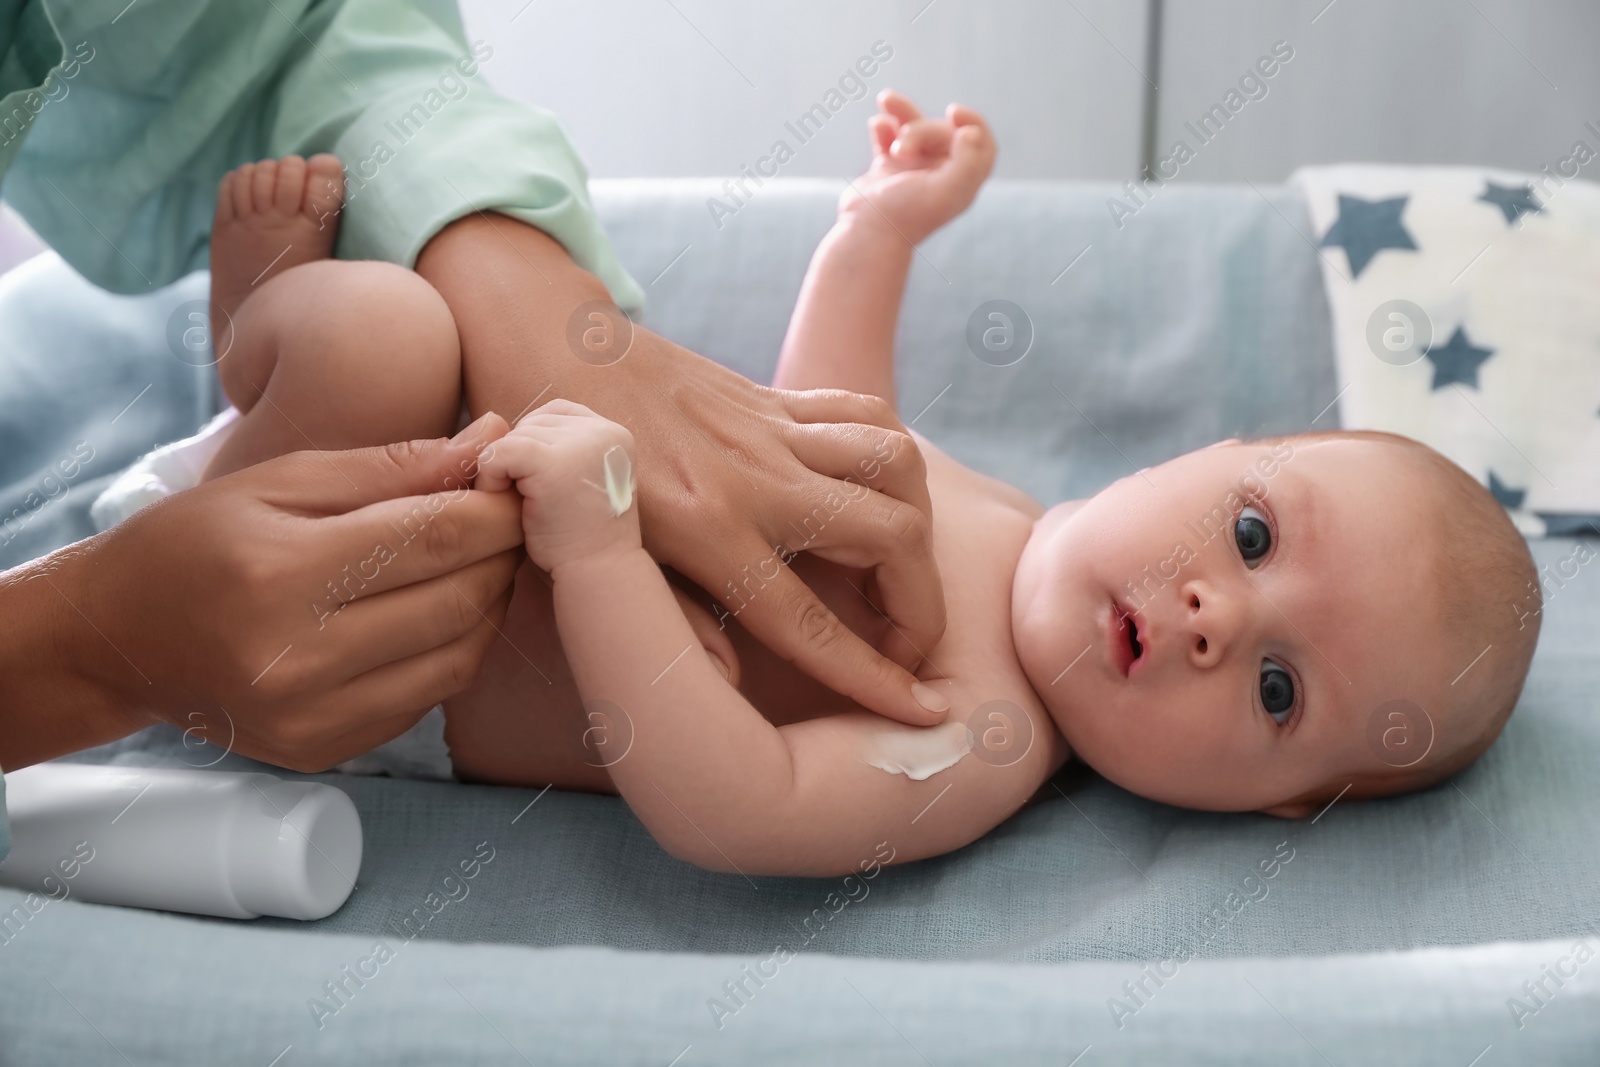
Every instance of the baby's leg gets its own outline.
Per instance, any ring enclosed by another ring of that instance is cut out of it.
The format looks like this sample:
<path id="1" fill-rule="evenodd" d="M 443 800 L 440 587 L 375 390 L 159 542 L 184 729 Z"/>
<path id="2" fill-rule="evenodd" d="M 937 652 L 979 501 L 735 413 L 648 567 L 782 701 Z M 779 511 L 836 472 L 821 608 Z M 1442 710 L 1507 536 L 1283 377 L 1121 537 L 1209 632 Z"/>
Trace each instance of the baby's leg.
<path id="1" fill-rule="evenodd" d="M 441 296 L 415 273 L 388 263 L 331 260 L 342 177 L 333 156 L 318 156 L 308 164 L 293 158 L 249 165 L 230 174 L 222 183 L 212 245 L 214 339 L 221 356 L 218 367 L 224 392 L 244 416 L 208 466 L 205 475 L 210 479 L 293 450 L 333 450 L 450 434 L 455 429 L 460 403 L 459 345 L 453 320 Z"/>

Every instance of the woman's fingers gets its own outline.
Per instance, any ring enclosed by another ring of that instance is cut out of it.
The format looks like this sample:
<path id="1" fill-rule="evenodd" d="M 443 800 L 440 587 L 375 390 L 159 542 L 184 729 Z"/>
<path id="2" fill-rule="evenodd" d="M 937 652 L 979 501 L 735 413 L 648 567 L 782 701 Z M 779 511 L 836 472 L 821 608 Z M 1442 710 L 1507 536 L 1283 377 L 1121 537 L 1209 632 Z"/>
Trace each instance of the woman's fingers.
<path id="1" fill-rule="evenodd" d="M 772 390 L 790 417 L 797 423 L 864 423 L 904 433 L 905 429 L 891 404 L 879 397 L 840 389 L 815 389 L 811 390 Z"/>
<path id="2" fill-rule="evenodd" d="M 523 556 L 520 551 L 510 549 L 451 572 L 374 595 L 357 597 L 356 592 L 340 587 L 316 606 L 319 627 L 309 640 L 297 644 L 296 649 L 308 658 L 302 668 L 328 685 L 339 684 L 377 667 L 443 646 L 487 622 L 498 628 L 502 623 L 512 583 Z"/>
<path id="3" fill-rule="evenodd" d="M 305 554 L 325 560 L 326 581 L 360 599 L 453 573 L 522 545 L 521 497 L 513 492 L 493 493 L 462 489 L 423 497 L 405 497 L 371 505 L 319 521 L 305 537 Z M 319 601 L 328 591 L 320 586 L 315 594 Z"/>
<path id="4" fill-rule="evenodd" d="M 428 708 L 467 688 L 492 643 L 500 636 L 491 620 L 484 620 L 476 627 L 445 645 L 384 665 L 317 693 L 286 697 L 272 706 L 259 709 L 249 723 L 241 723 L 233 748 L 244 755 L 308 773 L 321 771 L 399 735 L 421 718 Z"/>
<path id="5" fill-rule="evenodd" d="M 908 433 L 865 424 L 810 424 L 793 427 L 786 438 L 796 459 L 813 472 L 844 482 L 863 485 L 914 507 L 926 517 L 932 518 L 932 505 L 926 482 L 927 474 L 926 463 L 915 441 Z M 849 492 L 847 484 L 839 490 Z"/>
<path id="6" fill-rule="evenodd" d="M 789 545 L 843 566 L 872 570 L 876 599 L 864 588 L 861 593 L 884 614 L 891 627 L 878 651 L 904 668 L 914 668 L 941 637 L 946 623 L 944 597 L 933 554 L 932 526 L 927 515 L 912 505 L 856 485 L 854 494 L 830 502 L 827 507 L 817 509 L 804 521 L 805 543 Z"/>
<path id="7" fill-rule="evenodd" d="M 335 738 L 320 737 L 287 749 L 279 742 L 237 735 L 232 750 L 250 758 L 270 763 L 303 773 L 318 773 L 332 769 L 338 764 L 368 751 L 397 737 L 416 724 L 433 704 L 368 722 Z"/>
<path id="8" fill-rule="evenodd" d="M 353 726 L 352 734 L 373 724 L 393 720 L 396 708 L 428 708 L 464 690 L 471 682 L 490 646 L 501 637 L 496 624 L 487 619 L 451 642 L 407 658 L 391 662 L 346 681 L 310 706 Z M 337 756 L 344 759 L 361 749 Z"/>
<path id="9" fill-rule="evenodd" d="M 337 452 L 303 451 L 285 455 L 255 466 L 217 480 L 219 486 L 232 479 L 285 510 L 314 515 L 336 515 L 375 503 L 469 487 L 478 470 L 478 454 L 509 430 L 505 420 L 495 413 L 487 413 L 449 440 L 419 440 Z"/>
<path id="10" fill-rule="evenodd" d="M 788 528 L 799 536 L 785 535 L 792 549 L 809 551 L 839 564 L 873 570 L 877 592 L 891 629 L 880 652 L 903 667 L 913 667 L 940 638 L 946 623 L 942 586 L 932 551 L 932 506 L 924 458 L 909 434 L 862 424 L 812 424 L 796 426 L 787 437 L 796 459 L 814 472 L 838 480 L 836 487 Z"/>
<path id="11" fill-rule="evenodd" d="M 884 657 L 848 628 L 820 600 L 815 593 L 770 550 L 756 545 L 741 555 L 743 562 L 723 561 L 701 568 L 702 573 L 683 572 L 718 598 L 756 638 L 809 675 L 838 692 L 899 721 L 914 725 L 931 725 L 943 721 L 950 703 L 930 688 L 920 685 L 906 669 Z M 736 573 L 742 578 L 729 589 L 725 577 L 719 581 L 719 573 Z"/>

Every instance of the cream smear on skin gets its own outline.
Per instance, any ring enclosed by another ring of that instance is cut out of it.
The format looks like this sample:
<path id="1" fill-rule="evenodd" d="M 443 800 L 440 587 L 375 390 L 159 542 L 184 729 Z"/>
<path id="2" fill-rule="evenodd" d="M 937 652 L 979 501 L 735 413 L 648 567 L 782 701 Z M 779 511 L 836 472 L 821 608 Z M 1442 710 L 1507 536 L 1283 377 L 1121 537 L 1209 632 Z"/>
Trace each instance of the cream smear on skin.
<path id="1" fill-rule="evenodd" d="M 613 446 L 603 456 L 603 468 L 604 486 L 614 517 L 622 517 L 632 505 L 636 486 L 635 476 L 631 460 L 622 446 Z"/>
<path id="2" fill-rule="evenodd" d="M 861 756 L 862 761 L 887 772 L 903 774 L 913 780 L 924 780 L 955 765 L 971 751 L 974 737 L 964 722 L 949 721 L 934 727 L 915 727 L 883 719 L 866 737 Z"/>

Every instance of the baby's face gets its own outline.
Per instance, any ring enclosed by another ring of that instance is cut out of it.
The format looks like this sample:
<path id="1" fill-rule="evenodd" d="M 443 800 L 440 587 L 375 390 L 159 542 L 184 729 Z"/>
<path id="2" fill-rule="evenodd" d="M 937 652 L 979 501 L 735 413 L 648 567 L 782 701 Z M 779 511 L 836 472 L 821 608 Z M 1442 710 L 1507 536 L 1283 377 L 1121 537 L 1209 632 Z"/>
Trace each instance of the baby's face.
<path id="1" fill-rule="evenodd" d="M 1080 506 L 1060 505 L 1041 518 L 1019 564 L 1014 586 L 1013 628 L 1021 661 L 1075 754 L 1107 778 L 1140 795 L 1183 806 L 1213 810 L 1260 810 L 1294 817 L 1316 809 L 1345 777 L 1382 772 L 1384 751 L 1368 739 L 1375 711 L 1392 699 L 1410 700 L 1426 711 L 1439 731 L 1452 667 L 1435 623 L 1439 611 L 1427 578 L 1435 538 L 1425 510 L 1436 497 L 1419 469 L 1386 444 L 1336 439 L 1247 445 L 1226 441 L 1120 480 Z"/>

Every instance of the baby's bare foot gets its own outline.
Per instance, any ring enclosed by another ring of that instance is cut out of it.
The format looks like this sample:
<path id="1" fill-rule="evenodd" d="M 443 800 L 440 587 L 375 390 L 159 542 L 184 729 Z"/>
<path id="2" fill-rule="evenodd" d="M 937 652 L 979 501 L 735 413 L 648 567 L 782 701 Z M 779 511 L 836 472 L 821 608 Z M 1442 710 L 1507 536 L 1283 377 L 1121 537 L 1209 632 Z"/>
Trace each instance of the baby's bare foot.
<path id="1" fill-rule="evenodd" d="M 332 256 L 344 190 L 342 167 L 335 155 L 317 154 L 308 161 L 296 156 L 244 165 L 228 173 L 220 183 L 210 251 L 212 282 L 212 328 L 220 332 L 249 294 L 272 277 L 291 267 Z"/>

